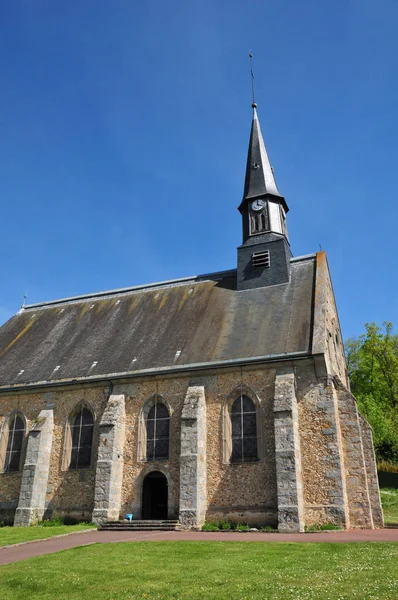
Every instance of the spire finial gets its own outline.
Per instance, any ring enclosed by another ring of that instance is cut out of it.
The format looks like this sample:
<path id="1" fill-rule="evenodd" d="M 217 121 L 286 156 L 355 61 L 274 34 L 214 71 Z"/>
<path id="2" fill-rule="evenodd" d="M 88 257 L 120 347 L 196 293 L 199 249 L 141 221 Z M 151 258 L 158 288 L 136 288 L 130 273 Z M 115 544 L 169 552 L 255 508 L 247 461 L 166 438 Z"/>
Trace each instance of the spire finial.
<path id="1" fill-rule="evenodd" d="M 21 308 L 24 308 L 26 304 L 26 302 L 28 295 L 28 291 L 26 290 L 24 295 L 23 296 L 23 300 Z"/>
<path id="2" fill-rule="evenodd" d="M 252 52 L 249 52 L 250 62 L 250 68 L 252 87 L 252 108 L 255 109 L 257 108 L 257 105 L 255 101 L 255 95 L 254 78 L 252 60 L 253 60 L 253 56 Z"/>

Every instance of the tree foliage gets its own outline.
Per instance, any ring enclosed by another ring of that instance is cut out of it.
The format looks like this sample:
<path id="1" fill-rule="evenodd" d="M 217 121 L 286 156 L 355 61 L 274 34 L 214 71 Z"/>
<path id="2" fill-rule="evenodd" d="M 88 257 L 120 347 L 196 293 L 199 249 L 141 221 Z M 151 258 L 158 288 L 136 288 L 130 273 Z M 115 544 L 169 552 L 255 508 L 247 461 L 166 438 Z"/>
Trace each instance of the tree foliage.
<path id="1" fill-rule="evenodd" d="M 393 333 L 393 325 L 389 322 L 384 322 L 381 328 L 375 323 L 366 323 L 366 333 L 357 338 L 349 338 L 345 344 L 347 363 L 350 377 L 352 393 L 357 397 L 359 410 L 369 421 L 373 430 L 376 454 L 378 459 L 398 462 L 398 335 Z"/>

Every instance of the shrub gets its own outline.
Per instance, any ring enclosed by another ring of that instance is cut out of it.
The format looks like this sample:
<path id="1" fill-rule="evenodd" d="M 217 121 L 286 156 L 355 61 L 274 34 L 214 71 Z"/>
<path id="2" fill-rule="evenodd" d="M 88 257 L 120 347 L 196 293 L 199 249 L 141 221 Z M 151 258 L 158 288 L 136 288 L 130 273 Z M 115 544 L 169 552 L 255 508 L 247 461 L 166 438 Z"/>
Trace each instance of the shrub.
<path id="1" fill-rule="evenodd" d="M 380 490 L 380 492 L 383 508 L 384 508 L 392 506 L 398 506 L 398 489 L 392 488 L 384 488 Z"/>
<path id="2" fill-rule="evenodd" d="M 318 526 L 314 524 L 312 525 L 306 525 L 305 528 L 305 532 L 314 532 L 319 531 L 319 526 Z"/>
<path id="3" fill-rule="evenodd" d="M 263 531 L 277 532 L 277 529 L 276 528 L 269 525 L 265 525 L 267 526 L 264 526 L 260 529 Z"/>
<path id="4" fill-rule="evenodd" d="M 380 461 L 377 463 L 377 467 L 378 471 L 394 473 L 398 473 L 398 464 L 387 461 Z"/>
<path id="5" fill-rule="evenodd" d="M 228 531 L 231 530 L 231 524 L 228 520 L 224 520 L 220 522 L 219 527 L 220 529 L 224 531 Z"/>
<path id="6" fill-rule="evenodd" d="M 66 515 L 63 519 L 63 524 L 68 526 L 73 525 L 75 525 L 82 522 L 73 517 Z"/>
<path id="7" fill-rule="evenodd" d="M 237 523 L 236 526 L 236 531 L 239 531 L 244 532 L 249 531 L 249 526 L 246 524 Z"/>
<path id="8" fill-rule="evenodd" d="M 329 522 L 321 525 L 320 528 L 321 531 L 336 530 L 338 530 L 342 528 L 337 525 Z"/>
<path id="9" fill-rule="evenodd" d="M 342 528 L 330 522 L 329 523 L 325 523 L 320 525 L 314 524 L 307 526 L 305 526 L 305 532 L 315 532 L 333 530 L 339 530 Z"/>
<path id="10" fill-rule="evenodd" d="M 62 516 L 58 516 L 53 518 L 44 520 L 38 523 L 38 526 L 45 527 L 55 527 L 62 526 L 66 523 L 64 523 L 64 519 Z"/>
<path id="11" fill-rule="evenodd" d="M 5 519 L 1 521 L 0 522 L 0 528 L 5 527 L 12 527 L 13 525 L 13 521 L 10 519 Z"/>
<path id="12" fill-rule="evenodd" d="M 205 522 L 203 526 L 202 527 L 202 531 L 219 531 L 219 528 L 218 523 L 214 522 Z"/>

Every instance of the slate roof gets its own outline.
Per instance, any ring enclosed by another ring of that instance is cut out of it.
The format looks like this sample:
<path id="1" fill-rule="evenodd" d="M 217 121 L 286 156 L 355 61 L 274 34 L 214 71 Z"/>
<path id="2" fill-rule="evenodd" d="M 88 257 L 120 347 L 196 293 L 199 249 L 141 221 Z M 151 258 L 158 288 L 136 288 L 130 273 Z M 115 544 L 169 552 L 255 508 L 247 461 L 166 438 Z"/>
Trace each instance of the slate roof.
<path id="1" fill-rule="evenodd" d="M 291 259 L 291 281 L 285 284 L 236 292 L 236 271 L 117 291 L 35 305 L 27 306 L 0 328 L 0 386 L 5 387 L 15 384 L 31 384 L 37 382 L 56 382 L 128 373 L 132 375 L 147 370 L 161 370 L 208 363 L 216 365 L 220 362 L 296 353 L 310 353 L 312 332 L 315 256 Z"/>
<path id="2" fill-rule="evenodd" d="M 255 105 L 253 105 L 253 117 L 250 136 L 246 169 L 244 192 L 241 207 L 246 199 L 251 199 L 259 196 L 270 195 L 276 197 L 283 205 L 286 212 L 289 210 L 285 200 L 278 190 L 274 175 L 263 138 Z"/>

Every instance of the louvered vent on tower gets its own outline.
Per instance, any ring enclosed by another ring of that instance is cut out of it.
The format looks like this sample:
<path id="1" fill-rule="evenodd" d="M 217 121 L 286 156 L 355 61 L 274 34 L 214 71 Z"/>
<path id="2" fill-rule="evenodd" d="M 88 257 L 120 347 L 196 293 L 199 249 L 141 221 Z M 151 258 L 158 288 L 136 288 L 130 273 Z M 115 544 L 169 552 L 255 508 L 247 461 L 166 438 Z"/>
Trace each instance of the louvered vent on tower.
<path id="1" fill-rule="evenodd" d="M 257 252 L 252 254 L 252 264 L 253 268 L 259 268 L 263 269 L 271 267 L 270 266 L 270 255 L 269 250 L 265 250 L 267 251 Z"/>

